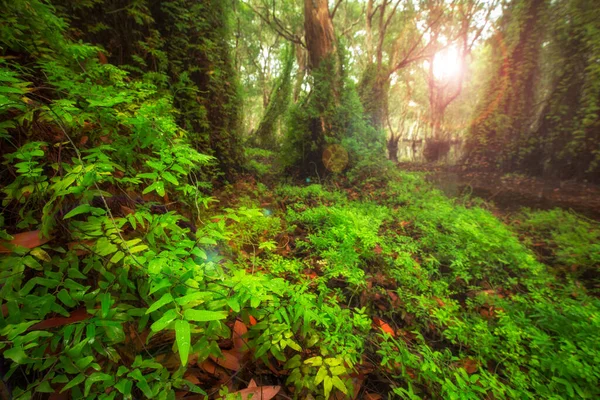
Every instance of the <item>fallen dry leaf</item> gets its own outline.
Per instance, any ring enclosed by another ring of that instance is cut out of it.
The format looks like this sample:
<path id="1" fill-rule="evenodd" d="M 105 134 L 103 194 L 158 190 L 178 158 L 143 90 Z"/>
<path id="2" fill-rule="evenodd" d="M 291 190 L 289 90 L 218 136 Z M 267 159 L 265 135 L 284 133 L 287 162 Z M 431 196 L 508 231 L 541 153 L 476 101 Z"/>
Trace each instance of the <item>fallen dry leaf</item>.
<path id="1" fill-rule="evenodd" d="M 468 374 L 472 374 L 476 372 L 478 368 L 478 362 L 472 359 L 466 359 L 462 361 L 463 367 L 466 371 Z"/>
<path id="2" fill-rule="evenodd" d="M 257 324 L 257 322 L 256 318 L 251 315 L 249 317 L 250 325 L 253 326 Z"/>
<path id="3" fill-rule="evenodd" d="M 359 377 L 355 377 L 351 379 L 354 387 L 353 397 L 353 400 L 357 399 L 360 391 L 361 390 L 364 379 L 365 378 Z"/>
<path id="4" fill-rule="evenodd" d="M 440 307 L 444 307 L 445 305 L 445 304 L 442 300 L 437 297 L 433 296 L 432 298 L 435 300 Z"/>
<path id="5" fill-rule="evenodd" d="M 238 352 L 243 352 L 247 351 L 246 341 L 243 336 L 248 332 L 246 325 L 239 319 L 235 321 L 233 328 L 232 339 L 234 347 Z"/>
<path id="6" fill-rule="evenodd" d="M 377 243 L 374 249 L 374 251 L 376 254 L 380 254 L 382 253 L 382 249 L 380 245 L 378 244 Z"/>
<path id="7" fill-rule="evenodd" d="M 3 246 L 2 243 L 11 245 L 16 246 L 24 247 L 30 249 L 40 246 L 48 242 L 51 238 L 44 237 L 40 238 L 40 230 L 32 231 L 14 234 L 13 239 L 9 242 L 0 242 L 0 253 L 9 253 L 13 251 Z"/>
<path id="8" fill-rule="evenodd" d="M 222 350 L 223 357 L 217 358 L 211 355 L 211 359 L 220 366 L 221 366 L 230 370 L 237 371 L 240 369 L 240 361 L 238 357 L 237 351 L 233 350 Z"/>
<path id="9" fill-rule="evenodd" d="M 278 386 L 261 386 L 259 387 L 255 387 L 243 389 L 239 391 L 232 393 L 232 395 L 241 395 L 241 400 L 247 400 L 251 396 L 252 400 L 269 400 L 275 397 L 282 387 Z"/>
<path id="10" fill-rule="evenodd" d="M 395 337 L 395 332 L 393 328 L 388 324 L 379 318 L 377 317 L 373 317 L 373 320 L 376 328 L 380 328 L 385 332 L 389 334 L 393 337 Z"/>
<path id="11" fill-rule="evenodd" d="M 40 322 L 32 326 L 31 326 L 29 330 L 44 330 L 48 329 L 62 326 L 82 321 L 87 319 L 91 317 L 87 312 L 85 308 L 81 308 L 71 312 L 70 317 L 56 317 L 47 319 Z"/>

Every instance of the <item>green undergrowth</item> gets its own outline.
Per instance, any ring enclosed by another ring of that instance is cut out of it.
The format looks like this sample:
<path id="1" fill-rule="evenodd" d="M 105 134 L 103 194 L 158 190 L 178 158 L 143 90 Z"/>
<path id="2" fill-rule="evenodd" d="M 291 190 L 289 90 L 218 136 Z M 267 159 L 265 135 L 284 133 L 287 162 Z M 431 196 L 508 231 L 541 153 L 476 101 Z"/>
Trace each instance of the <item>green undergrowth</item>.
<path id="1" fill-rule="evenodd" d="M 597 292 L 600 288 L 600 225 L 597 221 L 588 220 L 574 213 L 558 209 L 546 211 L 537 211 L 525 210 L 513 218 L 513 224 L 527 245 L 533 249 L 541 260 L 552 266 L 564 275 L 574 277 L 578 279 Z"/>
<path id="2" fill-rule="evenodd" d="M 539 261 L 515 230 L 548 242 L 558 265 L 577 264 L 587 271 L 596 264 L 597 231 L 566 214 L 529 213 L 514 230 L 480 207 L 466 207 L 428 186 L 420 175 L 379 170 L 379 162 L 357 163 L 344 179 L 325 185 L 268 185 L 246 175 L 218 190 L 205 179 L 218 160 L 198 152 L 191 133 L 179 126 L 172 93 L 148 77 L 133 78 L 125 69 L 100 61 L 99 48 L 67 39 L 65 22 L 45 2 L 0 2 L 7 10 L 2 16 L 0 72 L 0 153 L 2 157 L 0 237 L 0 340 L 2 392 L 15 399 L 44 399 L 61 393 L 73 399 L 172 399 L 196 396 L 236 398 L 253 378 L 261 386 L 279 386 L 283 395 L 294 398 L 358 398 L 368 393 L 400 398 L 553 398 L 597 398 L 600 394 L 600 303 L 580 281 L 579 268 L 558 271 Z M 274 156 L 270 152 L 248 149 L 246 170 L 271 182 L 276 178 L 265 162 Z M 220 359 L 228 361 L 226 369 L 216 366 Z"/>
<path id="3" fill-rule="evenodd" d="M 328 206 L 321 203 L 337 197 L 338 193 L 319 192 L 318 185 L 296 190 L 297 197 L 286 215 L 288 223 L 303 226 L 308 235 L 297 246 L 319 273 L 318 293 L 327 293 L 348 307 L 380 318 L 390 324 L 397 335 L 378 342 L 370 335 L 362 336 L 366 356 L 380 368 L 372 379 L 377 382 L 387 381 L 394 393 L 406 398 L 429 396 L 444 398 L 481 398 L 492 395 L 496 398 L 592 398 L 596 396 L 599 373 L 598 332 L 598 300 L 587 295 L 572 281 L 558 281 L 552 271 L 537 261 L 533 253 L 526 248 L 511 229 L 501 223 L 489 212 L 480 208 L 466 208 L 432 190 L 416 175 L 405 174 L 366 197 L 377 197 L 379 201 L 340 201 Z"/>

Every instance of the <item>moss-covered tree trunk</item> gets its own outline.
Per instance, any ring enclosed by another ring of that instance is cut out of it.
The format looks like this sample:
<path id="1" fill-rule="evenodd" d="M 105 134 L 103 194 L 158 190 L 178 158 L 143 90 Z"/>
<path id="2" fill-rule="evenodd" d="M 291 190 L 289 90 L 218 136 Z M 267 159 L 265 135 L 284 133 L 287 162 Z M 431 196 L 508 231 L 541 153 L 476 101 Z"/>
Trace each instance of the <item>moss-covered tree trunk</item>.
<path id="1" fill-rule="evenodd" d="M 388 103 L 390 85 L 389 80 L 389 71 L 385 68 L 378 67 L 377 63 L 370 63 L 365 69 L 359 84 L 359 95 L 366 115 L 373 126 L 377 129 L 383 129 L 387 121 L 389 110 L 389 101 Z"/>
<path id="2" fill-rule="evenodd" d="M 327 59 L 335 53 L 336 49 L 334 30 L 333 24 L 330 17 L 327 0 L 304 0 L 304 16 L 305 36 L 309 59 L 309 66 L 313 69 L 318 68 L 323 60 Z"/>
<path id="3" fill-rule="evenodd" d="M 505 171 L 513 171 L 523 169 L 533 155 L 535 149 L 531 126 L 535 115 L 534 107 L 539 79 L 540 50 L 544 36 L 544 21 L 546 9 L 549 2 L 545 0 L 521 0 L 511 4 L 506 18 L 502 23 L 502 31 L 493 37 L 494 60 L 498 66 L 494 76 L 490 78 L 488 88 L 484 94 L 477 113 L 481 116 L 471 129 L 467 144 L 468 158 L 472 163 L 484 166 L 499 168 Z"/>
<path id="4" fill-rule="evenodd" d="M 335 139 L 336 132 L 332 131 L 333 122 L 331 118 L 336 105 L 339 101 L 341 88 L 339 64 L 336 53 L 336 42 L 333 25 L 329 12 L 327 0 L 304 0 L 304 15 L 305 37 L 308 56 L 308 65 L 312 76 L 313 94 L 310 99 L 310 106 L 315 112 L 310 119 L 308 126 L 310 133 L 310 145 L 305 149 L 301 167 L 305 174 L 316 172 L 322 174 L 327 170 L 323 160 L 323 153 L 327 144 Z"/>

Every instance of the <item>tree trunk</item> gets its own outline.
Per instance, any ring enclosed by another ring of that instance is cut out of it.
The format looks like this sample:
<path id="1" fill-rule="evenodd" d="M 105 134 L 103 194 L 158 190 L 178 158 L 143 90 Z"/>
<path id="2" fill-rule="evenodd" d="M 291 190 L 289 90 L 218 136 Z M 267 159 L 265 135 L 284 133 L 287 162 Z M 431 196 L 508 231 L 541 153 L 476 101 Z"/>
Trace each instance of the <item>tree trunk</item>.
<path id="1" fill-rule="evenodd" d="M 400 138 L 399 134 L 398 136 L 393 135 L 388 138 L 387 143 L 388 155 L 390 160 L 396 163 L 398 162 L 398 146 Z"/>
<path id="2" fill-rule="evenodd" d="M 304 174 L 309 175 L 316 173 L 321 176 L 328 170 L 323 160 L 327 143 L 336 142 L 335 137 L 336 133 L 332 128 L 334 122 L 331 118 L 331 113 L 338 105 L 342 83 L 340 79 L 340 72 L 336 55 L 336 48 L 334 30 L 329 12 L 327 0 L 304 0 L 305 20 L 305 36 L 308 55 L 308 67 L 313 77 L 312 94 L 309 100 L 312 104 L 312 108 L 316 111 L 308 120 L 308 129 L 310 133 L 309 143 L 304 143 L 305 147 L 301 166 Z"/>
<path id="3" fill-rule="evenodd" d="M 370 63 L 367 67 L 364 72 L 358 87 L 359 95 L 365 114 L 369 119 L 372 125 L 377 129 L 383 129 L 387 120 L 389 109 L 388 100 L 389 88 L 390 86 L 387 72 L 374 63 Z"/>
<path id="4" fill-rule="evenodd" d="M 300 44 L 295 44 L 294 49 L 295 49 L 296 61 L 298 68 L 293 91 L 293 102 L 296 103 L 299 98 L 307 68 L 307 56 L 306 51 Z"/>
<path id="5" fill-rule="evenodd" d="M 320 63 L 336 51 L 334 30 L 332 22 L 330 18 L 328 4 L 328 0 L 304 0 L 305 22 L 305 35 L 307 48 L 309 55 L 309 65 L 311 69 L 315 69 L 319 67 Z"/>

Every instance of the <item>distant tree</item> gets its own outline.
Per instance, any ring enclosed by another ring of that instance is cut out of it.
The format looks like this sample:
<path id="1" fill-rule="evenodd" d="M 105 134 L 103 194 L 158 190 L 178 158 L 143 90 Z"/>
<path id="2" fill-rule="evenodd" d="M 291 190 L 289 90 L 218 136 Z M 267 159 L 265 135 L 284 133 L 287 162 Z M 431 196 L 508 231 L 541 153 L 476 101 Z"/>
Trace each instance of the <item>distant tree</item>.
<path id="1" fill-rule="evenodd" d="M 517 170 L 523 165 L 526 155 L 531 153 L 533 143 L 532 128 L 535 118 L 535 107 L 540 79 L 540 54 L 545 33 L 548 0 L 518 0 L 510 3 L 505 8 L 496 33 L 489 41 L 492 47 L 494 71 L 490 76 L 487 87 L 481 95 L 481 100 L 476 114 L 483 115 L 471 128 L 467 145 L 469 159 L 474 163 L 484 166 L 499 168 L 506 171 Z"/>

